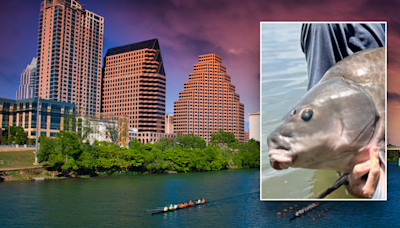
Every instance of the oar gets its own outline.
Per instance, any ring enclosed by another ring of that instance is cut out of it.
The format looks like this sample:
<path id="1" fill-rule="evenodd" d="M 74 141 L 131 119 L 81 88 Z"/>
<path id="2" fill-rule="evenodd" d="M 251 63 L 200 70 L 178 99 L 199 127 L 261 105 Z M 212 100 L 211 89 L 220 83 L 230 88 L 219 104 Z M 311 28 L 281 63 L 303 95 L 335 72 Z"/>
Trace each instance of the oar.
<path id="1" fill-rule="evenodd" d="M 145 210 L 146 212 L 151 211 L 164 209 L 160 207 L 155 208 L 157 209 L 149 209 Z"/>
<path id="2" fill-rule="evenodd" d="M 318 196 L 317 195 L 316 199 L 320 199 L 325 197 L 343 185 L 348 183 L 348 178 L 349 174 L 347 173 L 342 176 L 326 190 Z"/>

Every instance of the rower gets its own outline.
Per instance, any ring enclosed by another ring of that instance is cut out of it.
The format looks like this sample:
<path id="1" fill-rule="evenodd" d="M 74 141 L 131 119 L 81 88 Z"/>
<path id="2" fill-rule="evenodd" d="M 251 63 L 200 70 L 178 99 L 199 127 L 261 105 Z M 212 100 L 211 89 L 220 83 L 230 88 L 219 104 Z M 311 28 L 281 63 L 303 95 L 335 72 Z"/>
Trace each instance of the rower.
<path id="1" fill-rule="evenodd" d="M 203 203 L 205 203 L 205 199 L 203 197 L 202 202 Z"/>
<path id="2" fill-rule="evenodd" d="M 182 208 L 183 207 L 182 203 L 180 203 L 179 208 Z"/>
<path id="3" fill-rule="evenodd" d="M 169 210 L 173 210 L 173 205 L 171 204 L 169 208 Z"/>
<path id="4" fill-rule="evenodd" d="M 186 202 L 184 203 L 184 207 L 187 207 L 188 206 Z"/>
<path id="5" fill-rule="evenodd" d="M 174 205 L 174 209 L 175 211 L 178 207 L 178 205 Z"/>
<path id="6" fill-rule="evenodd" d="M 164 208 L 164 211 L 168 211 L 168 207 L 166 205 Z"/>
<path id="7" fill-rule="evenodd" d="M 191 200 L 189 202 L 189 206 L 191 206 L 193 204 Z"/>
<path id="8" fill-rule="evenodd" d="M 199 198 L 197 202 L 199 205 L 201 202 L 201 200 Z"/>

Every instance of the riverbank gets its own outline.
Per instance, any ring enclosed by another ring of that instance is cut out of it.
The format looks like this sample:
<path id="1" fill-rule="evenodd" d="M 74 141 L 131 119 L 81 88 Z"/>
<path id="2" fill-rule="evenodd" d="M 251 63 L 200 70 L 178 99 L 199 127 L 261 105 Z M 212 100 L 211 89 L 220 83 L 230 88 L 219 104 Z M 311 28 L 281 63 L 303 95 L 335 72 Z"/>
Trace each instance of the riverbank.
<path id="1" fill-rule="evenodd" d="M 14 170 L 0 170 L 0 181 L 30 181 L 34 178 L 54 179 L 60 179 L 77 178 L 83 179 L 99 177 L 108 176 L 119 176 L 124 175 L 128 176 L 135 175 L 160 174 L 171 174 L 186 173 L 184 172 L 169 171 L 167 172 L 157 172 L 153 173 L 137 171 L 118 172 L 110 173 L 104 172 L 81 175 L 78 175 L 71 172 L 66 176 L 61 172 L 47 170 L 47 167 L 35 167 L 34 169 L 30 168 L 26 169 L 20 168 L 18 170 L 12 169 Z M 231 168 L 229 169 L 218 170 L 218 171 L 229 170 L 234 170 L 247 169 L 249 168 Z M 200 172 L 192 171 L 191 173 L 202 173 Z"/>

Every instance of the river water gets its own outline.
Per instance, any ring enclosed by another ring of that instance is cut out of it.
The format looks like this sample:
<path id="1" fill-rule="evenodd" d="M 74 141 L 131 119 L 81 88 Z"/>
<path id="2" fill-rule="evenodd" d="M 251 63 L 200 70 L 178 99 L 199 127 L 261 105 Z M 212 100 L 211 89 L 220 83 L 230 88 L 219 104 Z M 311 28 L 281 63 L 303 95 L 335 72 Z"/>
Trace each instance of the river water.
<path id="1" fill-rule="evenodd" d="M 259 169 L 217 171 L 200 173 L 156 174 L 146 175 L 99 177 L 84 179 L 75 179 L 35 181 L 4 182 L 0 183 L 0 192 L 1 196 L 0 205 L 0 227 L 192 227 L 304 227 L 312 225 L 318 227 L 377 227 L 383 224 L 388 227 L 397 227 L 399 222 L 397 211 L 400 207 L 399 199 L 400 169 L 395 163 L 389 163 L 388 170 L 388 202 L 321 202 L 320 206 L 294 221 L 288 219 L 295 213 L 290 207 L 299 208 L 308 204 L 308 202 L 272 202 L 260 201 Z M 210 203 L 194 208 L 181 210 L 162 214 L 152 215 L 145 210 L 150 209 L 170 203 L 178 203 L 203 197 Z M 278 217 L 277 212 L 283 214 Z M 288 208 L 288 212 L 283 211 Z"/>

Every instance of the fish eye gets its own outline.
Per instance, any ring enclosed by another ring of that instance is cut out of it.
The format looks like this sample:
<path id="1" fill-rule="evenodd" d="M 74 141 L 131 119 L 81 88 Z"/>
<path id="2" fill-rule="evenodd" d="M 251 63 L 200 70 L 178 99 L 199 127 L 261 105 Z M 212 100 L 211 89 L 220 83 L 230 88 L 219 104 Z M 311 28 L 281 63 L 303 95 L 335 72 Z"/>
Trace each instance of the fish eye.
<path id="1" fill-rule="evenodd" d="M 290 113 L 291 116 L 294 116 L 296 113 L 296 109 L 293 109 Z"/>
<path id="2" fill-rule="evenodd" d="M 313 114 L 313 110 L 311 109 L 308 109 L 304 110 L 301 116 L 301 117 L 304 121 L 308 121 L 312 118 Z"/>

